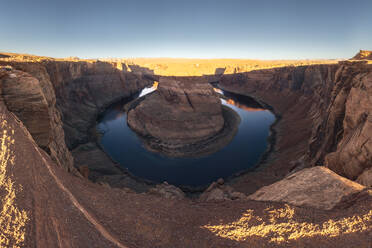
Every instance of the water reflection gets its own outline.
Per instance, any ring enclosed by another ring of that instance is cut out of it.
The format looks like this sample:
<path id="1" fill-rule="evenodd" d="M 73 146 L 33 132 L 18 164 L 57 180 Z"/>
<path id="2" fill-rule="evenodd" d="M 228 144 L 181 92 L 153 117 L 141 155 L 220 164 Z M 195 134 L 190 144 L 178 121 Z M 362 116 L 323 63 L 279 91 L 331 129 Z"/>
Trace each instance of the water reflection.
<path id="1" fill-rule="evenodd" d="M 191 186 L 204 186 L 209 184 L 219 178 L 226 178 L 241 171 L 254 167 L 268 146 L 267 140 L 271 124 L 275 121 L 275 116 L 268 110 L 250 98 L 222 91 L 223 96 L 222 103 L 228 106 L 236 111 L 240 117 L 241 121 L 236 135 L 230 143 L 218 151 L 207 156 L 196 158 L 171 158 L 157 153 L 149 152 L 144 146 L 143 142 L 127 125 L 124 107 L 129 100 L 118 103 L 107 110 L 98 121 L 97 129 L 103 133 L 100 142 L 106 153 L 136 176 L 157 182 L 161 182 L 166 181 L 172 184 L 180 186 L 184 185 Z M 140 93 L 141 96 L 149 93 L 156 89 L 157 85 Z"/>

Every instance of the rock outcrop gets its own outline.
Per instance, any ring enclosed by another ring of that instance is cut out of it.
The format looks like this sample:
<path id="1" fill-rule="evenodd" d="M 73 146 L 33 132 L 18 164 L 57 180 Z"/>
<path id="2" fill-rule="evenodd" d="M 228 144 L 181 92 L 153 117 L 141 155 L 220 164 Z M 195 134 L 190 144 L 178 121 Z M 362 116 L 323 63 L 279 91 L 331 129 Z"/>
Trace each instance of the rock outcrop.
<path id="1" fill-rule="evenodd" d="M 147 85 L 152 85 L 154 77 L 136 69 L 135 72 L 128 72 L 126 67 L 117 63 L 111 63 L 96 61 L 66 61 L 44 60 L 40 62 L 28 62 L 13 60 L 5 60 L 0 62 L 4 67 L 1 71 L 1 79 L 2 96 L 10 111 L 14 112 L 26 125 L 38 145 L 48 152 L 57 163 L 69 170 L 74 170 L 72 155 L 67 148 L 71 149 L 82 143 L 89 142 L 92 138 L 90 131 L 99 112 L 112 103 L 122 98 L 131 96 Z M 77 163 L 76 168 L 82 165 Z M 13 67 L 12 71 L 7 70 Z"/>
<path id="2" fill-rule="evenodd" d="M 189 81 L 184 81 L 167 78 L 161 78 L 159 84 L 157 91 L 149 96 L 128 112 L 128 124 L 135 130 L 144 136 L 148 135 L 166 141 L 190 143 L 200 141 L 208 138 L 219 132 L 224 127 L 224 120 L 222 114 L 222 109 L 220 101 L 209 84 Z"/>
<path id="3" fill-rule="evenodd" d="M 128 97 L 138 92 L 143 88 L 153 84 L 153 79 L 150 74 L 145 74 L 140 71 L 132 72 L 128 72 L 125 66 L 114 63 L 100 62 L 57 62 L 53 61 L 51 62 L 46 62 L 45 66 L 49 74 L 54 85 L 57 99 L 57 104 L 63 116 L 63 122 L 66 135 L 66 143 L 70 149 L 80 144 L 88 142 L 91 136 L 89 130 L 95 122 L 98 114 L 106 107 L 112 103 L 126 97 Z M 122 70 L 116 68 L 122 68 Z"/>
<path id="4" fill-rule="evenodd" d="M 348 62 L 341 62 L 337 65 L 320 65 L 297 67 L 288 67 L 266 70 L 259 70 L 246 73 L 231 75 L 224 75 L 220 82 L 220 86 L 228 90 L 252 95 L 274 106 L 276 110 L 288 120 L 293 117 L 295 122 L 302 118 L 312 133 L 304 132 L 299 143 L 306 139 L 308 140 L 305 162 L 307 166 L 318 165 L 325 165 L 337 173 L 350 179 L 354 180 L 366 170 L 372 167 L 372 131 L 371 127 L 372 97 L 372 66 L 364 62 Z M 288 144 L 294 137 L 289 136 L 279 138 Z M 298 109 L 302 112 L 304 116 L 299 116 Z"/>
<path id="5" fill-rule="evenodd" d="M 351 59 L 354 60 L 372 60 L 372 51 L 365 50 L 361 50 Z"/>
<path id="6" fill-rule="evenodd" d="M 171 185 L 170 185 L 166 182 L 164 182 L 164 183 L 156 185 L 155 187 L 150 189 L 149 192 L 151 194 L 166 198 L 166 199 L 181 200 L 185 198 L 185 195 L 183 191 L 175 186 Z"/>
<path id="7" fill-rule="evenodd" d="M 331 209 L 351 195 L 361 192 L 365 187 L 338 175 L 325 167 L 317 166 L 316 167 L 304 169 L 289 176 L 273 184 L 262 188 L 247 198 L 260 201 L 286 202 L 298 206 L 304 206 L 325 209 Z"/>
<path id="8" fill-rule="evenodd" d="M 227 135 L 223 130 L 227 126 L 235 134 L 238 121 L 236 116 L 230 110 L 222 107 L 220 100 L 209 84 L 202 79 L 190 78 L 161 78 L 158 87 L 157 91 L 134 103 L 130 108 L 128 112 L 128 125 L 143 137 L 148 140 L 148 149 L 165 153 L 170 156 L 196 156 L 214 151 L 208 144 L 212 144 L 211 140 L 214 140 L 213 147 L 222 148 L 221 144 L 231 141 L 232 135 Z M 225 142 L 217 142 L 216 137 L 223 137 Z M 225 117 L 230 120 L 225 121 Z"/>
<path id="9" fill-rule="evenodd" d="M 75 171 L 73 165 L 73 159 L 65 143 L 65 136 L 62 128 L 62 124 L 60 112 L 56 109 L 56 99 L 52 85 L 49 79 L 48 75 L 43 67 L 36 64 L 30 64 L 29 68 L 34 74 L 34 75 L 18 70 L 8 68 L 5 75 L 0 80 L 0 86 L 2 93 L 2 98 L 7 108 L 15 114 L 26 126 L 36 142 L 40 147 L 46 150 L 53 160 L 59 165 L 69 170 Z"/>

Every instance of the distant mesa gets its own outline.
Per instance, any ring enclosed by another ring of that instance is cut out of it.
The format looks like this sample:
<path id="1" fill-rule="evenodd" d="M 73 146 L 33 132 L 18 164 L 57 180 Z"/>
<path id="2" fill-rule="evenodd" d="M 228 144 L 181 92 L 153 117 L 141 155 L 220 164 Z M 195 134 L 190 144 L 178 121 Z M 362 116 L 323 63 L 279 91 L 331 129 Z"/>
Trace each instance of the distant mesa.
<path id="1" fill-rule="evenodd" d="M 1 54 L 0 53 L 0 58 L 9 58 L 10 56 L 9 55 Z"/>
<path id="2" fill-rule="evenodd" d="M 372 60 L 372 51 L 365 50 L 361 50 L 351 59 L 354 60 Z"/>

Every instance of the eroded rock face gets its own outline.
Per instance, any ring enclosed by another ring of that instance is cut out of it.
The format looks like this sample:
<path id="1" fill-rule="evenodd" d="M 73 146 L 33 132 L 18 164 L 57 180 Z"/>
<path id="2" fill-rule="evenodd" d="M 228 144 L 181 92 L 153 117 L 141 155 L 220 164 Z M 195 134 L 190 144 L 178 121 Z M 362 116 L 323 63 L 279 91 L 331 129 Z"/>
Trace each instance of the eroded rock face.
<path id="1" fill-rule="evenodd" d="M 271 185 L 263 187 L 253 194 L 248 197 L 249 199 L 263 201 L 286 202 L 298 206 L 304 206 L 325 209 L 331 209 L 349 196 L 357 193 L 363 190 L 365 187 L 338 175 L 325 167 L 317 166 L 316 167 L 304 169 L 289 176 Z"/>
<path id="2" fill-rule="evenodd" d="M 303 136 L 308 140 L 305 164 L 306 166 L 325 165 L 337 173 L 355 181 L 365 170 L 372 167 L 372 132 L 371 127 L 372 95 L 371 90 L 372 66 L 363 61 L 359 62 L 347 61 L 332 65 L 320 65 L 280 68 L 265 70 L 260 70 L 234 75 L 224 75 L 221 80 L 220 85 L 230 91 L 251 94 L 270 104 L 286 118 L 300 119 L 308 119 L 310 133 Z M 292 117 L 292 113 L 295 113 L 304 106 L 309 106 L 302 111 L 303 115 L 296 114 Z M 279 139 L 285 139 L 291 142 L 291 137 Z"/>
<path id="3" fill-rule="evenodd" d="M 52 85 L 46 72 L 39 64 L 30 64 L 29 70 L 38 72 L 34 75 L 18 70 L 13 69 L 5 72 L 7 73 L 0 78 L 0 87 L 2 92 L 2 96 L 6 106 L 11 111 L 22 121 L 29 131 L 38 145 L 45 150 L 57 164 L 69 170 L 74 170 L 73 163 L 73 159 L 65 144 L 65 136 L 62 127 L 62 123 L 60 113 L 55 106 L 56 100 Z"/>
<path id="4" fill-rule="evenodd" d="M 350 86 L 351 89 L 347 92 L 339 94 L 340 98 L 344 98 L 342 106 L 344 111 L 340 114 L 344 116 L 341 124 L 343 130 L 342 137 L 340 137 L 336 150 L 325 157 L 325 165 L 340 174 L 345 175 L 349 178 L 354 180 L 367 169 L 372 167 L 372 72 L 367 72 L 356 75 L 351 81 Z"/>
<path id="5" fill-rule="evenodd" d="M 351 59 L 356 60 L 361 60 L 363 59 L 372 60 L 372 51 L 365 50 L 361 50 Z"/>
<path id="6" fill-rule="evenodd" d="M 164 182 L 164 183 L 156 185 L 155 187 L 150 189 L 149 192 L 151 194 L 157 195 L 163 197 L 167 199 L 181 200 L 185 198 L 185 196 L 184 192 L 180 189 L 173 185 L 170 185 L 166 182 Z"/>
<path id="7" fill-rule="evenodd" d="M 159 150 L 169 149 L 170 150 L 181 150 L 185 147 L 205 141 L 215 136 L 222 131 L 225 125 L 225 121 L 221 101 L 208 83 L 194 78 L 161 78 L 159 83 L 158 90 L 150 95 L 146 96 L 144 100 L 134 104 L 128 113 L 128 125 L 143 137 L 149 137 L 158 141 Z M 156 150 L 155 145 L 154 141 L 151 146 Z M 173 153 L 174 157 L 182 154 Z"/>
<path id="8" fill-rule="evenodd" d="M 196 142 L 213 136 L 223 128 L 224 122 L 220 100 L 216 95 L 210 85 L 200 82 L 184 81 L 166 78 L 162 78 L 159 83 L 158 90 L 143 101 L 137 106 L 128 112 L 128 124 L 136 131 L 145 136 L 148 135 L 165 141 L 187 143 Z"/>
<path id="9" fill-rule="evenodd" d="M 9 109 L 21 119 L 27 127 L 38 145 L 48 152 L 57 163 L 68 169 L 73 169 L 73 159 L 67 147 L 71 149 L 82 143 L 89 142 L 92 136 L 89 131 L 93 124 L 99 112 L 108 105 L 124 97 L 128 97 L 148 85 L 152 85 L 154 77 L 141 71 L 127 72 L 127 68 L 121 64 L 96 61 L 91 62 L 83 61 L 74 62 L 70 61 L 50 61 L 46 60 L 42 62 L 0 61 L 4 69 L 0 71 L 0 80 L 5 82 L 1 84 L 3 96 Z M 7 71 L 5 67 L 13 66 L 13 72 Z"/>
<path id="10" fill-rule="evenodd" d="M 98 113 L 110 104 L 123 98 L 128 97 L 145 87 L 153 84 L 153 78 L 147 76 L 151 74 L 145 74 L 141 71 L 127 72 L 127 68 L 121 64 L 102 62 L 99 61 L 95 62 L 54 62 L 44 63 L 54 85 L 57 99 L 57 104 L 63 115 L 63 125 L 66 135 L 66 143 L 70 149 L 75 147 L 79 144 L 88 142 L 90 138 L 89 130 L 97 117 Z"/>

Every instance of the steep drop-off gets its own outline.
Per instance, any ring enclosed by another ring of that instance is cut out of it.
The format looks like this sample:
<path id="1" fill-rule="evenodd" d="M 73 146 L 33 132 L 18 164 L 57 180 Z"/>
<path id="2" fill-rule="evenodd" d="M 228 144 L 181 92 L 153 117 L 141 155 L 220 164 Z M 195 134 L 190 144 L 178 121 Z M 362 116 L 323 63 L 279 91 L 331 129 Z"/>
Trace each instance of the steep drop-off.
<path id="1" fill-rule="evenodd" d="M 371 185 L 372 178 L 368 180 L 362 174 L 367 173 L 372 166 L 372 133 L 371 129 L 372 123 L 371 119 L 372 101 L 372 66 L 364 62 L 341 62 L 337 65 L 318 65 L 299 67 L 287 67 L 275 69 L 253 71 L 245 73 L 225 76 L 221 79 L 220 86 L 228 90 L 252 95 L 273 106 L 283 118 L 281 125 L 291 128 L 294 133 L 289 130 L 279 134 L 277 151 L 293 149 L 293 154 L 302 146 L 300 153 L 288 161 L 294 164 L 292 168 L 319 165 L 325 165 L 339 174 L 353 180 L 363 176 L 363 184 Z M 288 123 L 289 119 L 294 123 Z M 277 156 L 281 156 L 280 152 Z"/>
<path id="2" fill-rule="evenodd" d="M 39 146 L 46 150 L 57 163 L 69 170 L 74 170 L 73 159 L 68 149 L 75 147 L 79 144 L 88 142 L 92 135 L 88 130 L 93 126 L 98 113 L 111 103 L 128 96 L 153 83 L 151 74 L 143 74 L 140 67 L 129 73 L 124 65 L 115 63 L 93 62 L 45 61 L 38 62 L 0 61 L 0 65 L 13 67 L 8 72 L 4 66 L 1 86 L 3 99 L 9 110 L 15 113 L 25 124 Z"/>

